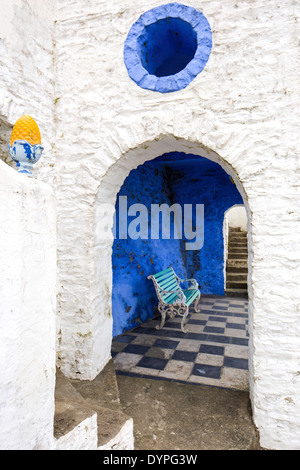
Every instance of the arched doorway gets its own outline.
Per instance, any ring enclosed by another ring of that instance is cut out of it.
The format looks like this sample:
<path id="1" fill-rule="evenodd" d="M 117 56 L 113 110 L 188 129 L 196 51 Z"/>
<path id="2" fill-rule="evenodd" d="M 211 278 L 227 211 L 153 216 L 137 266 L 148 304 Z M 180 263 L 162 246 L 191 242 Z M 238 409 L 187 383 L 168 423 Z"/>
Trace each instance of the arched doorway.
<path id="1" fill-rule="evenodd" d="M 244 205 L 235 204 L 226 211 L 224 215 L 223 231 L 224 241 L 224 290 L 226 295 L 247 298 L 248 296 L 247 276 L 248 272 L 248 239 L 247 241 L 248 224 L 247 213 Z"/>
<path id="2" fill-rule="evenodd" d="M 95 207 L 95 280 L 94 287 L 97 291 L 97 305 L 95 305 L 98 312 L 97 321 L 101 322 L 102 334 L 101 353 L 103 361 L 110 356 L 110 346 L 112 339 L 112 305 L 111 301 L 112 287 L 112 258 L 114 210 L 118 193 L 129 172 L 145 162 L 170 152 L 181 152 L 187 154 L 192 154 L 196 157 L 204 158 L 219 165 L 228 175 L 232 177 L 237 187 L 247 211 L 248 217 L 250 217 L 250 211 L 248 205 L 248 201 L 242 185 L 232 167 L 217 154 L 204 147 L 200 144 L 186 141 L 182 139 L 176 139 L 172 136 L 167 136 L 156 141 L 148 142 L 137 148 L 128 152 L 109 169 L 100 184 Z M 105 226 L 105 233 L 103 237 L 103 229 Z"/>

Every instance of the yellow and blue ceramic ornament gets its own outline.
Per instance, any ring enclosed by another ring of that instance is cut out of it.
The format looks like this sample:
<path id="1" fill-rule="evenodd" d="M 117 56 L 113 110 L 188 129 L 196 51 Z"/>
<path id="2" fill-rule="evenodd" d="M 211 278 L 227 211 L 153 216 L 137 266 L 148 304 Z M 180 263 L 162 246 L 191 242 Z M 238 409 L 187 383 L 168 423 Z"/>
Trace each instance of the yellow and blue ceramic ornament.
<path id="1" fill-rule="evenodd" d="M 44 149 L 41 144 L 41 137 L 38 125 L 32 117 L 28 115 L 24 115 L 18 119 L 13 128 L 9 145 L 8 145 L 11 158 L 17 163 L 18 172 L 32 175 L 31 171 L 34 163 L 36 163 L 40 158 Z"/>

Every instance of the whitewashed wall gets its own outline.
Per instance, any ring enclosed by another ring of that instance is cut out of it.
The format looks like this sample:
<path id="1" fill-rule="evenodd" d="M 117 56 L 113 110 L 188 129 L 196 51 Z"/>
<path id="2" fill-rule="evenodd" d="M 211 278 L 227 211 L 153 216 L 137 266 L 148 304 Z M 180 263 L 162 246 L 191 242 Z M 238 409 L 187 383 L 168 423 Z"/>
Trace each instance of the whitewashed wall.
<path id="1" fill-rule="evenodd" d="M 58 202 L 59 328 L 60 337 L 59 352 L 62 369 L 71 377 L 93 378 L 109 358 L 111 309 L 110 302 L 111 277 L 110 248 L 94 252 L 94 245 L 99 243 L 93 237 L 95 201 L 98 193 L 109 202 L 114 198 L 118 188 L 108 186 L 115 180 L 106 176 L 112 167 L 125 177 L 137 163 L 154 157 L 166 149 L 199 152 L 207 148 L 234 177 L 243 194 L 250 224 L 249 286 L 251 335 L 250 382 L 254 418 L 260 432 L 262 446 L 269 448 L 300 448 L 299 293 L 299 158 L 297 142 L 299 111 L 298 53 L 297 49 L 299 12 L 297 2 L 293 0 L 287 2 L 255 0 L 233 1 L 188 0 L 183 3 L 201 10 L 210 22 L 213 33 L 213 46 L 210 58 L 203 72 L 184 90 L 166 95 L 141 89 L 129 78 L 123 60 L 123 44 L 131 26 L 143 12 L 164 3 L 156 0 L 92 1 L 59 0 L 55 32 L 57 71 L 56 90 Z M 108 184 L 107 194 L 101 183 Z M 116 175 L 117 186 L 121 183 Z"/>
<path id="2" fill-rule="evenodd" d="M 34 179 L 21 175 L 0 160 L 0 332 L 0 448 L 5 450 L 50 449 L 53 445 L 54 390 L 55 378 L 55 320 L 56 298 L 56 218 L 54 194 L 49 186 Z"/>
<path id="3" fill-rule="evenodd" d="M 38 180 L 21 175 L 0 160 L 0 324 L 0 397 L 0 449 L 45 449 L 53 447 L 54 386 L 55 382 L 55 319 L 56 297 L 56 218 L 54 192 L 49 186 Z M 36 121 L 41 131 L 44 154 L 35 171 L 40 180 L 53 181 L 54 143 L 54 62 L 53 48 L 54 2 L 34 0 L 0 0 L 0 158 L 10 165 L 15 166 L 9 156 L 7 146 L 14 123 L 22 114 L 30 114 Z"/>

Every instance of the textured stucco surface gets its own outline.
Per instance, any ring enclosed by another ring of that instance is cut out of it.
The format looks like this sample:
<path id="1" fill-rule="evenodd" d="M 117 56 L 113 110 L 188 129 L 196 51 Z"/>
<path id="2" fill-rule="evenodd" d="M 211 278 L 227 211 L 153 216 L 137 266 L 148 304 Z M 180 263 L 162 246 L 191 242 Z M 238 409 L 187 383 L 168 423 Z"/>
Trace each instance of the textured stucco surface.
<path id="1" fill-rule="evenodd" d="M 1 398 L 0 405 L 0 448 L 6 450 L 50 449 L 53 445 L 54 389 L 55 377 L 55 321 L 56 299 L 56 223 L 55 202 L 53 192 L 46 184 L 20 174 L 0 161 L 0 213 L 1 217 L 0 238 L 0 330 L 1 334 L 0 347 Z"/>
<path id="2" fill-rule="evenodd" d="M 299 206 L 297 130 L 299 120 L 297 107 L 298 93 L 297 63 L 298 21 L 297 3 L 292 0 L 285 4 L 275 1 L 266 3 L 261 0 L 238 2 L 185 1 L 185 4 L 201 9 L 210 22 L 213 36 L 213 47 L 207 66 L 188 87 L 175 93 L 161 94 L 141 89 L 129 77 L 123 62 L 123 44 L 130 28 L 142 12 L 159 5 L 159 1 L 90 2 L 79 3 L 72 0 L 58 1 L 57 20 L 55 31 L 57 70 L 56 92 L 58 201 L 59 267 L 59 295 L 61 336 L 60 351 L 64 370 L 71 375 L 93 376 L 108 358 L 110 324 L 111 248 L 92 239 L 95 195 L 107 201 L 113 200 L 129 171 L 138 165 L 167 151 L 185 151 L 203 155 L 209 148 L 211 158 L 219 162 L 235 179 L 248 211 L 250 236 L 249 279 L 251 338 L 251 393 L 254 417 L 261 434 L 262 445 L 271 448 L 299 446 L 299 302 L 297 274 L 299 267 Z"/>

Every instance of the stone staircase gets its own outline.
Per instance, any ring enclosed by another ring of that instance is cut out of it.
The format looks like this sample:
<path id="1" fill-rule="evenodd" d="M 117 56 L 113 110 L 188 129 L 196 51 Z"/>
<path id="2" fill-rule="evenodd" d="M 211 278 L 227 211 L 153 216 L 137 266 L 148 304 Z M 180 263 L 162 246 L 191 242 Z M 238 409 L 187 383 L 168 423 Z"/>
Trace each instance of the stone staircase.
<path id="1" fill-rule="evenodd" d="M 54 428 L 55 450 L 134 450 L 133 433 L 133 419 L 122 413 L 113 361 L 111 360 L 104 369 L 93 381 L 68 379 L 58 368 L 56 372 L 55 405 Z"/>
<path id="2" fill-rule="evenodd" d="M 247 285 L 248 263 L 247 231 L 243 231 L 239 228 L 233 228 L 229 228 L 228 245 L 228 254 L 226 266 L 226 287 L 225 294 L 228 296 L 248 298 Z"/>

